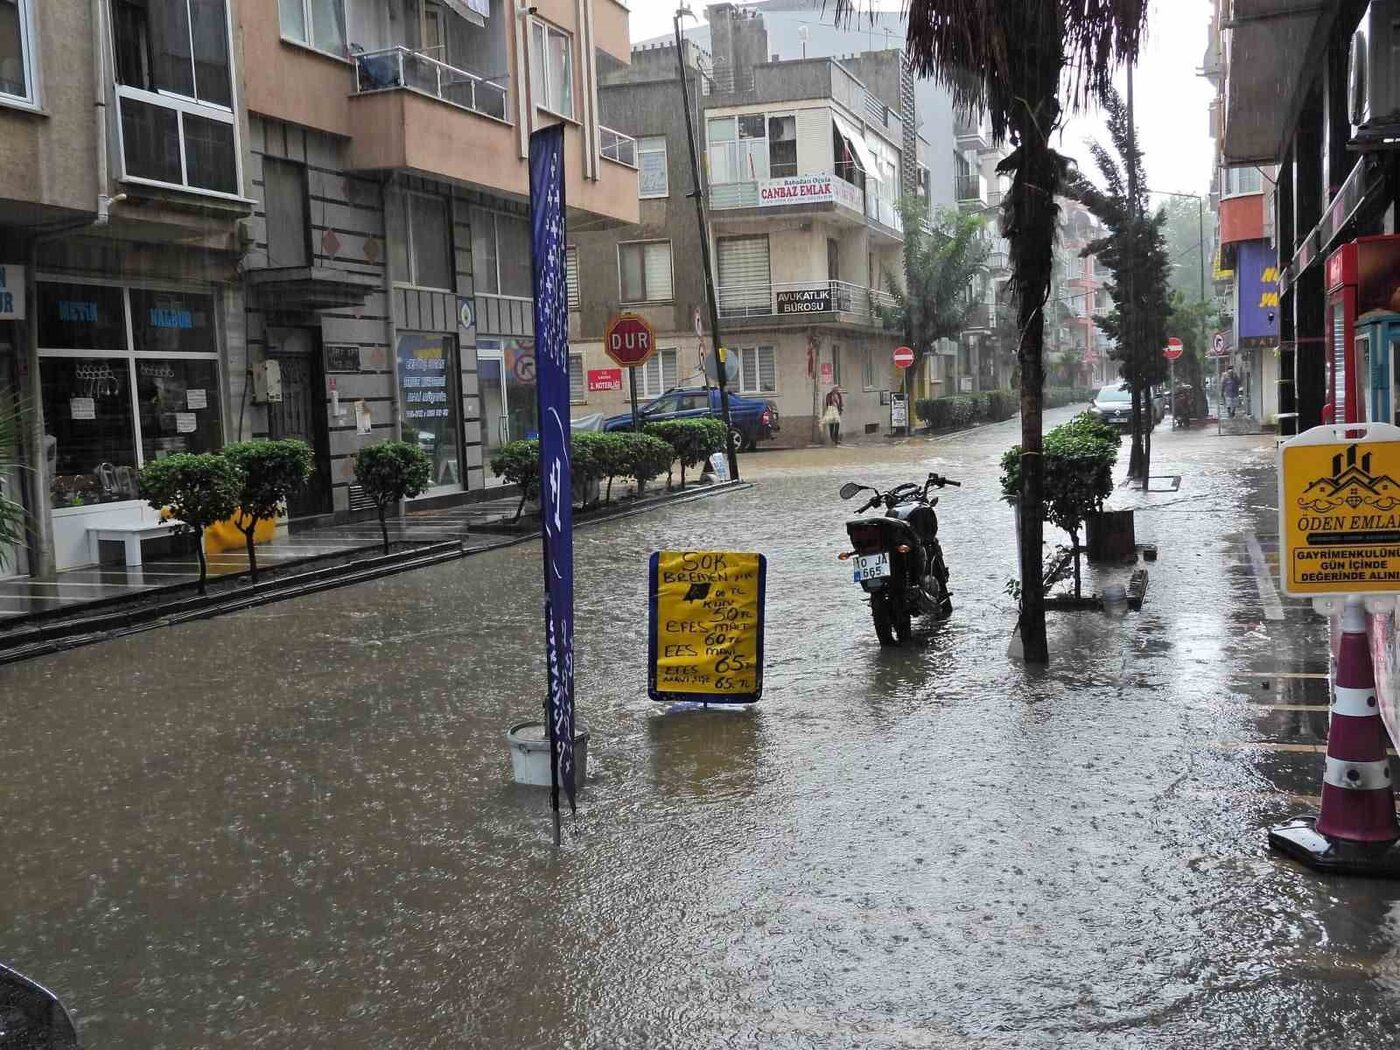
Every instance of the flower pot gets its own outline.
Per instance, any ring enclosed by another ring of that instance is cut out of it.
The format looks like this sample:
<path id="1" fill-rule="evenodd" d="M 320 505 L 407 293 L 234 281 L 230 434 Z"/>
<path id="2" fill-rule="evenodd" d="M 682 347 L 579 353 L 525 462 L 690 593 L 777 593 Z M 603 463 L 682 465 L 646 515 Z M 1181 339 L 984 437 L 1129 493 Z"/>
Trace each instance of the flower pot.
<path id="1" fill-rule="evenodd" d="M 516 723 L 508 731 L 507 738 L 511 754 L 513 779 L 518 784 L 546 787 L 551 787 L 551 767 L 550 744 L 546 724 L 538 721 Z M 576 722 L 574 735 L 575 783 L 580 790 L 586 779 L 588 730 Z"/>

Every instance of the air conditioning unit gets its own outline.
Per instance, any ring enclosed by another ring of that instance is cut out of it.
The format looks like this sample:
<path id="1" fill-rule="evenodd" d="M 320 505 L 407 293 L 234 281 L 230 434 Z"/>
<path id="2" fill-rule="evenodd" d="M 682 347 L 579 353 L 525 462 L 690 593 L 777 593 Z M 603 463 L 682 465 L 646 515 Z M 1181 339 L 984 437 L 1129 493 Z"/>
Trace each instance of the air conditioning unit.
<path id="1" fill-rule="evenodd" d="M 1392 0 L 1374 0 L 1368 5 L 1352 38 L 1348 76 L 1347 99 L 1351 128 L 1350 146 L 1359 149 L 1374 149 L 1383 145 L 1400 143 L 1400 7 Z"/>

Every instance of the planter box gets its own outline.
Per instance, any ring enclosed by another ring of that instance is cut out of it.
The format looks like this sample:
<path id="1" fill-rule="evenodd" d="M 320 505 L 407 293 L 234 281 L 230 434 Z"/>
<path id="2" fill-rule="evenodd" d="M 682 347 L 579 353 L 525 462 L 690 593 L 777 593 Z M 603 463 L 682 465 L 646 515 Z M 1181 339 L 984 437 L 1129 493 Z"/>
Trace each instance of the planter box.
<path id="1" fill-rule="evenodd" d="M 1086 518 L 1086 551 L 1089 562 L 1120 562 L 1136 560 L 1136 546 L 1134 524 L 1134 512 L 1130 510 L 1104 511 Z"/>

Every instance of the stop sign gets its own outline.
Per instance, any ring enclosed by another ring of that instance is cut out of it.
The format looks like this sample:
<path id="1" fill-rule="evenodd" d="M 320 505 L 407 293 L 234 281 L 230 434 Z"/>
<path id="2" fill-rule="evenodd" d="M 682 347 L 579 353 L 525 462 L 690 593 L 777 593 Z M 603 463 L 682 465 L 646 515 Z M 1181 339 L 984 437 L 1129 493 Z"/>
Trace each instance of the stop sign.
<path id="1" fill-rule="evenodd" d="M 619 366 L 631 368 L 643 365 L 653 354 L 655 347 L 654 329 L 645 319 L 637 315 L 624 313 L 612 318 L 606 326 L 604 340 L 604 352 Z"/>
<path id="2" fill-rule="evenodd" d="M 1176 337 L 1172 337 L 1167 340 L 1167 345 L 1163 352 L 1165 357 L 1169 360 L 1173 361 L 1181 357 L 1184 351 L 1184 346 L 1182 340 Z"/>
<path id="3" fill-rule="evenodd" d="M 896 349 L 893 354 L 893 362 L 897 367 L 904 368 L 908 368 L 914 363 L 915 355 L 912 349 L 906 346 L 901 346 Z"/>

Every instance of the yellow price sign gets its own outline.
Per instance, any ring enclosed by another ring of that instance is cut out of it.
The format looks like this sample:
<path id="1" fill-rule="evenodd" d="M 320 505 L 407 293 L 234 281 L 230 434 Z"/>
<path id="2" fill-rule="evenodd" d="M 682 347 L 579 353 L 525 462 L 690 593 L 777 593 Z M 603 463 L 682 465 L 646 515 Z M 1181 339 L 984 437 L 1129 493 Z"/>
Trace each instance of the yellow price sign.
<path id="1" fill-rule="evenodd" d="M 684 700 L 723 703 L 746 703 L 758 700 L 762 692 L 764 607 L 766 582 L 766 558 L 761 554 L 736 552 L 661 551 L 651 555 L 649 573 L 649 637 L 648 692 L 654 701 Z"/>
<path id="2" fill-rule="evenodd" d="M 1283 592 L 1295 596 L 1335 595 L 1400 592 L 1400 429 L 1384 423 L 1318 426 L 1283 444 L 1279 450 L 1279 492 L 1280 572 Z"/>

